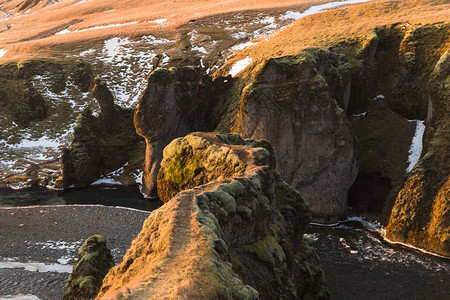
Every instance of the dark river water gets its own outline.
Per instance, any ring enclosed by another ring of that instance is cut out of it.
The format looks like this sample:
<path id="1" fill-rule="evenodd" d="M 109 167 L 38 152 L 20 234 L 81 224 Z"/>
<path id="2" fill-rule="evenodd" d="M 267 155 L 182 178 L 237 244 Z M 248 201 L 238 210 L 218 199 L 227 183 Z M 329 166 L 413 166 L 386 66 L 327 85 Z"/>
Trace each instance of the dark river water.
<path id="1" fill-rule="evenodd" d="M 67 191 L 58 191 L 39 188 L 28 188 L 16 190 L 6 187 L 0 189 L 0 207 L 32 206 L 37 205 L 62 205 L 85 204 L 91 205 L 98 204 L 108 206 L 119 206 L 133 208 L 142 210 L 151 211 L 161 206 L 162 202 L 156 199 L 145 199 L 141 194 L 137 187 L 124 187 L 91 186 L 93 187 L 68 189 Z"/>
<path id="2" fill-rule="evenodd" d="M 443 299 L 450 300 L 450 260 L 426 254 L 401 246 L 391 245 L 384 241 L 380 235 L 366 229 L 360 222 L 352 221 L 329 227 L 311 225 L 308 229 L 306 235 L 314 244 L 321 259 L 331 297 L 331 299 Z M 0 188 L 0 207 L 47 205 L 97 204 L 108 206 L 119 206 L 151 211 L 159 207 L 162 203 L 158 200 L 143 199 L 137 187 L 91 187 L 83 189 L 72 189 L 66 192 L 51 191 L 35 188 L 16 190 L 5 188 Z"/>

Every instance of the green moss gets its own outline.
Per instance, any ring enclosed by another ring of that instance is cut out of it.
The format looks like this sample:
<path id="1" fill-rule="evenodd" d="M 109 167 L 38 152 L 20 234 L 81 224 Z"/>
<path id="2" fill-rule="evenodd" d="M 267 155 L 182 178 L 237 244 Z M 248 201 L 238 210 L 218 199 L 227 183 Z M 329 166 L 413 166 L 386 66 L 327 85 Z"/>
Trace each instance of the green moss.
<path id="1" fill-rule="evenodd" d="M 173 157 L 171 161 L 167 167 L 167 171 L 165 175 L 165 180 L 175 183 L 179 186 L 183 186 L 195 176 L 200 169 L 200 163 L 199 157 L 193 157 L 187 160 L 182 156 L 178 155 L 179 156 Z"/>
<path id="2" fill-rule="evenodd" d="M 285 254 L 282 248 L 279 244 L 275 236 L 269 235 L 265 239 L 261 240 L 249 245 L 245 245 L 243 248 L 244 250 L 257 256 L 261 260 L 269 263 L 274 266 L 278 265 L 286 260 Z"/>

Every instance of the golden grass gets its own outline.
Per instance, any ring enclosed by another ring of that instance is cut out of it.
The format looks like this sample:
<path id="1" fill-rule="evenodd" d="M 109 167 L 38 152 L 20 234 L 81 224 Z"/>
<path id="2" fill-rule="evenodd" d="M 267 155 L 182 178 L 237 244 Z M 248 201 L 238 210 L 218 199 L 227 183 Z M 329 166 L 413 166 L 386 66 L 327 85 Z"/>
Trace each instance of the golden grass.
<path id="1" fill-rule="evenodd" d="M 138 1 L 128 0 L 122 1 L 100 0 L 89 0 L 78 5 L 74 5 L 78 0 L 62 0 L 54 4 L 46 6 L 47 0 L 43 0 L 29 10 L 18 11 L 19 7 L 26 0 L 0 0 L 0 9 L 12 15 L 18 14 L 0 22 L 0 48 L 8 49 L 9 53 L 3 58 L 16 58 L 22 56 L 55 56 L 61 49 L 73 47 L 87 40 L 104 39 L 112 35 L 138 36 L 145 34 L 154 34 L 160 36 L 173 36 L 179 26 L 187 23 L 191 20 L 213 15 L 240 11 L 270 9 L 290 6 L 303 8 L 308 4 L 328 2 L 333 0 L 228 0 L 224 1 L 210 0 L 142 0 Z M 56 33 L 71 26 L 69 30 L 80 30 L 103 25 L 127 23 L 138 20 L 138 24 L 73 33 L 65 35 L 53 35 Z M 163 26 L 150 22 L 162 18 L 168 19 Z M 12 28 L 7 31 L 7 24 L 12 24 Z M 61 47 L 55 51 L 55 47 Z"/>
<path id="2" fill-rule="evenodd" d="M 362 38 L 369 36 L 377 26 L 398 23 L 423 24 L 441 22 L 450 22 L 450 5 L 448 0 L 374 0 L 363 4 L 348 6 L 344 8 L 329 11 L 314 15 L 308 16 L 299 20 L 289 27 L 267 40 L 263 40 L 256 45 L 241 52 L 233 59 L 229 61 L 228 66 L 240 59 L 249 56 L 256 60 L 260 60 L 272 57 L 278 57 L 297 54 L 303 49 L 310 47 L 327 47 L 343 40 Z"/>

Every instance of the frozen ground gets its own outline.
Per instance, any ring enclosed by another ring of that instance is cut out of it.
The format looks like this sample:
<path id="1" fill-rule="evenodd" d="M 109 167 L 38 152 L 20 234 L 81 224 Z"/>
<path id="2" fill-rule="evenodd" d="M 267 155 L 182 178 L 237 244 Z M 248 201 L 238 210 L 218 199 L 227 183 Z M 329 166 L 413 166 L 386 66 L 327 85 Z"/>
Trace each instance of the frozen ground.
<path id="1" fill-rule="evenodd" d="M 97 106 L 90 93 L 82 93 L 68 77 L 65 90 L 59 93 L 54 93 L 48 83 L 49 74 L 33 77 L 32 83 L 50 105 L 49 118 L 42 122 L 33 123 L 27 128 L 23 128 L 3 116 L 0 116 L 0 147 L 0 174 L 22 173 L 31 164 L 59 158 L 61 148 L 70 143 L 76 118 L 87 104 L 98 114 Z M 238 51 L 256 45 L 259 39 L 266 38 L 282 29 L 302 17 L 346 4 L 366 2 L 368 0 L 354 0 L 321 4 L 311 7 L 303 12 L 290 9 L 276 11 L 242 12 L 206 17 L 198 20 L 195 24 L 187 25 L 185 34 L 189 41 L 189 49 L 182 49 L 191 61 L 195 61 L 209 73 L 218 68 Z M 70 53 L 69 55 L 86 61 L 92 64 L 95 74 L 103 78 L 112 92 L 118 104 L 124 107 L 135 107 L 141 94 L 145 87 L 148 74 L 156 67 L 170 66 L 170 52 L 179 46 L 176 40 L 152 35 L 146 35 L 139 37 L 112 37 L 99 44 L 94 43 L 91 48 L 78 49 L 78 53 Z M 252 62 L 252 58 L 247 57 L 233 65 L 230 75 L 236 76 Z M 136 21 L 127 23 L 113 24 L 85 28 L 77 31 L 108 29 L 114 31 L 114 27 L 135 25 Z M 168 19 L 162 18 L 157 20 L 147 21 L 163 27 Z M 73 34 L 77 32 L 69 27 L 58 33 L 58 35 Z M 0 56 L 5 55 L 8 49 L 0 49 Z M 51 169 L 49 175 L 57 173 L 58 169 Z M 86 1 L 73 1 L 76 6 Z M 140 171 L 135 171 L 137 177 Z"/>

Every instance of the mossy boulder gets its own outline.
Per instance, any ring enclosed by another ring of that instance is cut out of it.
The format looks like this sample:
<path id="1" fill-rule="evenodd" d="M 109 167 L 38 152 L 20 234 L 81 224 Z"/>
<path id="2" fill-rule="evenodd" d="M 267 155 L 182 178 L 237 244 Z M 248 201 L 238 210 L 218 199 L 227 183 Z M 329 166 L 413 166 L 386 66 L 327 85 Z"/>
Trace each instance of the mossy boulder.
<path id="1" fill-rule="evenodd" d="M 123 262 L 109 272 L 105 279 L 98 299 L 128 297 L 132 298 L 209 299 L 328 299 L 329 295 L 324 285 L 324 275 L 318 258 L 313 248 L 302 236 L 311 219 L 308 206 L 300 194 L 282 180 L 275 168 L 274 151 L 267 141 L 244 140 L 237 134 L 217 134 L 196 132 L 175 140 L 166 147 L 158 176 L 158 188 L 165 203 L 160 209 L 154 211 L 145 222 L 142 230 L 125 256 Z"/>
<path id="2" fill-rule="evenodd" d="M 110 251 L 106 245 L 106 238 L 101 235 L 95 235 L 88 238 L 81 247 L 78 252 L 78 260 L 73 269 L 72 273 L 69 277 L 64 289 L 64 300 L 75 299 L 82 300 L 93 299 L 97 296 L 103 280 L 105 276 L 114 265 L 114 261 Z"/>

